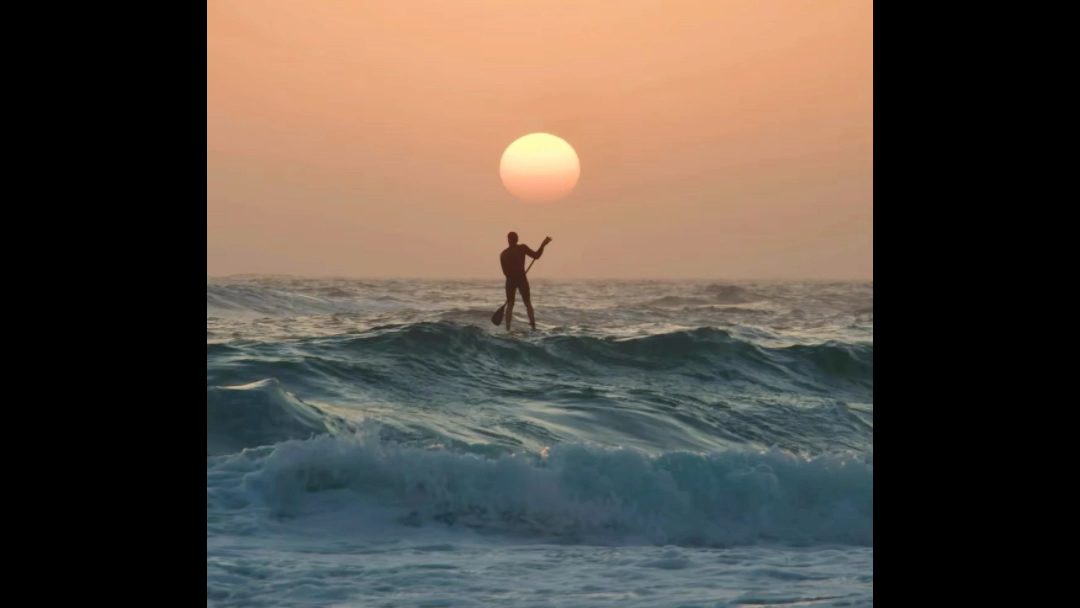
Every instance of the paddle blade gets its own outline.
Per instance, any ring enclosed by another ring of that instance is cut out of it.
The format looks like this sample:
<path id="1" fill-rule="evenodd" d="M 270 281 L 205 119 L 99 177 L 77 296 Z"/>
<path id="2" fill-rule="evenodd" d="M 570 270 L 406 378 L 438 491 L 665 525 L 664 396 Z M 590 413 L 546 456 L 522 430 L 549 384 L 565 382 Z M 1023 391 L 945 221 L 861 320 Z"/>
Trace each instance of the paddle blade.
<path id="1" fill-rule="evenodd" d="M 497 326 L 501 324 L 505 312 L 506 304 L 505 304 L 496 310 L 491 319 L 493 324 Z"/>

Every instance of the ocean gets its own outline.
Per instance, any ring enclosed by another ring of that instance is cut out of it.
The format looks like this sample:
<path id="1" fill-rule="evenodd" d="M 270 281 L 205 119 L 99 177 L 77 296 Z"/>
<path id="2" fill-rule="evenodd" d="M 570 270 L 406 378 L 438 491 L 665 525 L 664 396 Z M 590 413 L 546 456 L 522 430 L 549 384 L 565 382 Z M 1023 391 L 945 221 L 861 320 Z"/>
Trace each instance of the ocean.
<path id="1" fill-rule="evenodd" d="M 489 322 L 504 297 L 502 281 L 345 280 L 249 276 L 207 279 L 207 606 L 449 607 L 454 606 L 637 606 L 646 607 L 861 606 L 873 604 L 873 284 L 686 281 L 562 281 L 531 277 L 538 332 L 530 329 L 519 297 L 512 334 Z"/>

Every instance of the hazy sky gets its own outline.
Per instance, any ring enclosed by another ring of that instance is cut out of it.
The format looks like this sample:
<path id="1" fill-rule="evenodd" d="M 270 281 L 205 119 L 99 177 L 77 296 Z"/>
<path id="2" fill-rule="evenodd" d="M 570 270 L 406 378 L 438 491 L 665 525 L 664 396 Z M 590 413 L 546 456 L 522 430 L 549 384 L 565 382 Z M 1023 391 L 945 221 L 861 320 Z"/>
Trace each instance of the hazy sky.
<path id="1" fill-rule="evenodd" d="M 210 0 L 207 4 L 207 274 L 260 273 L 369 277 L 501 277 L 498 255 L 511 229 L 534 248 L 548 234 L 555 240 L 530 277 L 873 279 L 873 16 L 871 0 L 642 1 L 638 0 Z M 581 176 L 574 193 L 553 204 L 524 203 L 510 195 L 499 180 L 499 159 L 510 142 L 530 132 L 549 132 L 570 142 L 580 158 Z"/>

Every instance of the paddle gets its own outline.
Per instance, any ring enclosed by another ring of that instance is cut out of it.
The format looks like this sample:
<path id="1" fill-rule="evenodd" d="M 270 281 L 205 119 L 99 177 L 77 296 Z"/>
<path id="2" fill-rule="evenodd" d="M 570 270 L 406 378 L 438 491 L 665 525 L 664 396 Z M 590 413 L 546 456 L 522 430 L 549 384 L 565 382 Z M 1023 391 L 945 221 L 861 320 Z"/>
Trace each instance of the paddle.
<path id="1" fill-rule="evenodd" d="M 497 326 L 500 325 L 504 317 L 506 307 L 508 302 L 504 302 L 504 304 L 497 310 L 496 310 L 491 319 L 493 324 Z M 531 268 L 537 259 L 533 259 L 530 263 L 525 272 L 526 275 Z"/>

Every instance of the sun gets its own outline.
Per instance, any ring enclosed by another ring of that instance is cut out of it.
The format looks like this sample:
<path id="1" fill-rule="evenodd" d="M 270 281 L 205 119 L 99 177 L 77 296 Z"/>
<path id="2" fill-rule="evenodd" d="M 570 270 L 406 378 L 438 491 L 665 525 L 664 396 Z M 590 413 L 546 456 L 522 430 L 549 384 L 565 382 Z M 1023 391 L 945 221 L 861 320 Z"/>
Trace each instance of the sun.
<path id="1" fill-rule="evenodd" d="M 580 164 L 576 151 L 564 140 L 548 133 L 533 133 L 519 138 L 510 144 L 503 153 L 500 164 L 500 175 L 505 188 L 513 195 L 524 201 L 542 203 L 553 202 L 564 197 L 573 190 L 580 176 Z"/>

